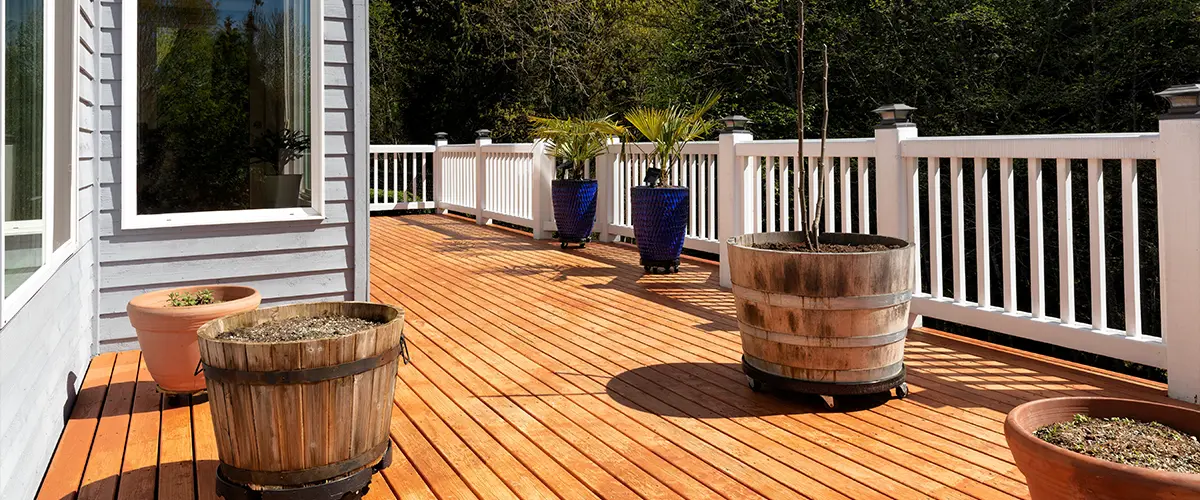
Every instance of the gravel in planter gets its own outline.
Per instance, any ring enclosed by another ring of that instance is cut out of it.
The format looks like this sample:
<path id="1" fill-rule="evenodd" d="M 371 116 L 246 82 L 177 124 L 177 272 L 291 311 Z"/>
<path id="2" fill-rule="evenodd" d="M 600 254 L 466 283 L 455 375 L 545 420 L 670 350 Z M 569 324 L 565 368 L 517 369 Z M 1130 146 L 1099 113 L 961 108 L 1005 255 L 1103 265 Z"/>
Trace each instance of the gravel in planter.
<path id="1" fill-rule="evenodd" d="M 823 243 L 819 247 L 821 253 L 851 253 L 878 252 L 902 248 L 900 245 L 871 244 L 857 245 L 833 244 Z M 812 252 L 810 246 L 805 242 L 770 242 L 753 244 L 751 248 L 767 250 L 798 252 Z"/>
<path id="2" fill-rule="evenodd" d="M 1197 438 L 1156 422 L 1145 422 L 1124 418 L 1093 418 L 1083 415 L 1076 415 L 1073 420 L 1045 426 L 1035 431 L 1037 437 L 1051 444 L 1082 454 L 1122 464 L 1166 471 L 1200 474 L 1200 442 Z"/>
<path id="3" fill-rule="evenodd" d="M 339 337 L 377 326 L 382 323 L 346 316 L 324 316 L 320 317 L 300 317 L 264 323 L 251 327 L 245 327 L 222 333 L 215 337 L 220 340 L 230 340 L 246 342 L 271 343 L 304 341 Z"/>

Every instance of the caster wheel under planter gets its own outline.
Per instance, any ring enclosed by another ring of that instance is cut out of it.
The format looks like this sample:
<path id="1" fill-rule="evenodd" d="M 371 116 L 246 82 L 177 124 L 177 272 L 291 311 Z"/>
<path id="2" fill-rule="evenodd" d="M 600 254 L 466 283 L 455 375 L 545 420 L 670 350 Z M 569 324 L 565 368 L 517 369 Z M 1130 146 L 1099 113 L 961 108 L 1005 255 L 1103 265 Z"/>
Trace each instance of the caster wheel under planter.
<path id="1" fill-rule="evenodd" d="M 746 377 L 749 388 L 754 392 L 763 392 L 766 390 L 766 386 L 762 382 L 755 379 L 749 376 Z"/>
<path id="2" fill-rule="evenodd" d="M 902 383 L 895 388 L 896 397 L 899 399 L 903 399 L 907 398 L 910 393 L 907 383 Z"/>
<path id="3" fill-rule="evenodd" d="M 679 271 L 679 266 L 674 266 L 673 268 L 673 272 L 676 273 L 680 272 Z"/>
<path id="4" fill-rule="evenodd" d="M 586 242 L 581 242 L 579 246 L 581 249 L 586 247 Z"/>
<path id="5" fill-rule="evenodd" d="M 563 249 L 567 249 L 568 245 L 568 243 L 564 241 L 560 243 L 560 248 Z"/>

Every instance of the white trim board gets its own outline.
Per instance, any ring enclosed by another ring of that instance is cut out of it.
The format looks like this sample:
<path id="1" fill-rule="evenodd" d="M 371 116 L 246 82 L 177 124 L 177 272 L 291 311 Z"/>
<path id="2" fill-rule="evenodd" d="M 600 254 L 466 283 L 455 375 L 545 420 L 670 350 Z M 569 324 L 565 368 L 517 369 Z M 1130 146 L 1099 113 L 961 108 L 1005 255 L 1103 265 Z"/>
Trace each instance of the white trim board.
<path id="1" fill-rule="evenodd" d="M 121 190 L 120 229 L 125 230 L 172 227 L 204 226 L 285 221 L 301 222 L 306 221 L 319 222 L 325 219 L 325 132 L 326 128 L 324 106 L 325 96 L 324 55 L 324 4 L 322 0 L 310 0 L 310 113 L 311 125 L 308 133 L 313 139 L 310 147 L 312 203 L 311 207 L 236 210 L 158 214 L 137 214 L 137 171 L 136 156 L 124 154 L 120 162 Z M 121 19 L 121 42 L 124 52 L 121 58 L 121 101 L 123 106 L 134 107 L 133 112 L 121 112 L 121 152 L 137 151 L 137 40 L 137 8 L 123 8 L 138 3 L 128 0 L 122 0 Z"/>

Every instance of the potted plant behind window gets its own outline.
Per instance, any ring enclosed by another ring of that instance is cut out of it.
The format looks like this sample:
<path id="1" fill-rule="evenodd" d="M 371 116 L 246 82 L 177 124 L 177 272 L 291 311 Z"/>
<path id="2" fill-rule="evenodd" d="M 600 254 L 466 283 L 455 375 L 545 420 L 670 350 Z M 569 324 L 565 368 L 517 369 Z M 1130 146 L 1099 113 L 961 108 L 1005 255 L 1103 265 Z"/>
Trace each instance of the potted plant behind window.
<path id="1" fill-rule="evenodd" d="M 253 208 L 290 208 L 298 206 L 300 190 L 303 174 L 286 174 L 288 164 L 302 156 L 309 150 L 311 142 L 310 137 L 302 131 L 284 128 L 279 130 L 268 129 L 254 139 L 251 145 L 251 159 L 264 165 L 262 176 L 255 184 L 252 194 L 251 204 Z"/>
<path id="2" fill-rule="evenodd" d="M 557 159 L 556 177 L 552 182 L 552 202 L 559 239 L 564 250 L 571 243 L 578 243 L 582 249 L 590 239 L 594 225 L 598 184 L 595 179 L 586 179 L 586 170 L 593 159 L 607 151 L 610 137 L 624 134 L 624 128 L 614 122 L 610 116 L 586 120 L 574 118 L 565 119 L 534 117 L 529 118 L 535 125 L 533 137 L 547 141 L 548 153 Z"/>
<path id="3" fill-rule="evenodd" d="M 824 118 L 819 159 L 807 165 L 804 161 L 804 109 L 803 105 L 804 1 L 799 2 L 797 117 L 798 146 L 795 167 L 801 179 L 808 179 L 815 168 L 816 184 L 797 183 L 798 213 L 795 218 L 799 230 L 750 234 L 731 237 L 728 241 L 729 264 L 743 351 L 743 370 L 752 389 L 761 391 L 765 385 L 825 396 L 885 393 L 895 388 L 898 398 L 908 395 L 903 355 L 913 283 L 914 252 L 912 244 L 901 239 L 867 234 L 821 232 L 822 216 L 826 201 L 823 186 L 830 181 L 824 164 L 828 114 L 828 56 L 824 50 Z"/>
<path id="4" fill-rule="evenodd" d="M 196 331 L 207 321 L 228 315 L 256 309 L 261 301 L 260 293 L 251 287 L 228 285 L 206 285 L 154 291 L 137 296 L 128 303 L 127 311 L 131 325 L 135 328 L 145 362 L 160 391 L 169 394 L 191 394 L 205 389 L 204 373 L 196 371 L 200 360 Z"/>
<path id="5" fill-rule="evenodd" d="M 685 186 L 667 186 L 669 174 L 679 160 L 681 152 L 687 143 L 700 138 L 712 131 L 719 123 L 703 117 L 716 103 L 720 95 L 710 94 L 702 103 L 690 110 L 672 106 L 665 109 L 639 108 L 627 114 L 625 118 L 645 139 L 654 145 L 652 166 L 647 169 L 644 185 L 631 188 L 631 205 L 635 238 L 639 251 L 641 264 L 648 273 L 661 269 L 665 272 L 678 271 L 679 259 L 684 243 L 689 214 L 689 189 Z"/>

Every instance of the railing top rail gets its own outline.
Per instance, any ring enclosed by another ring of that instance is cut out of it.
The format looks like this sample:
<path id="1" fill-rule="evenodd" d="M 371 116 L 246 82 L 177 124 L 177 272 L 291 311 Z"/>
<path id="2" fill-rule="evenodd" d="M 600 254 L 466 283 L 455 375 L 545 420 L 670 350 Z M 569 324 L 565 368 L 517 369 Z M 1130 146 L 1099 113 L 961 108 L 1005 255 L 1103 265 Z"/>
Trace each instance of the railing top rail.
<path id="1" fill-rule="evenodd" d="M 796 157 L 797 139 L 768 140 L 739 143 L 735 144 L 735 154 L 739 156 L 765 156 Z M 871 157 L 876 155 L 875 138 L 846 138 L 844 139 L 827 139 L 826 157 Z M 814 157 L 820 154 L 820 139 L 805 139 L 805 156 Z"/>
<path id="2" fill-rule="evenodd" d="M 472 143 L 466 144 L 451 144 L 440 146 L 437 148 L 443 150 L 457 151 L 462 150 L 462 151 L 473 150 L 476 148 L 476 145 Z"/>
<path id="3" fill-rule="evenodd" d="M 532 153 L 534 149 L 534 143 L 495 143 L 482 146 L 482 150 L 486 153 Z"/>
<path id="4" fill-rule="evenodd" d="M 1016 135 L 1008 136 L 978 136 L 922 137 L 908 139 L 901 142 L 902 155 L 906 157 L 970 157 L 1053 158 L 1152 159 L 1157 158 L 1158 133 L 1107 133 L 1099 134 Z"/>
<path id="5" fill-rule="evenodd" d="M 434 152 L 436 148 L 434 145 L 370 145 L 369 152 L 374 153 L 425 153 Z"/>
<path id="6" fill-rule="evenodd" d="M 627 154 L 649 154 L 653 152 L 655 147 L 653 143 L 649 142 L 629 142 L 625 143 L 610 144 L 609 149 L 610 153 L 615 154 L 620 154 L 623 145 Z M 684 154 L 718 154 L 718 141 L 693 141 L 686 144 L 681 152 Z"/>

